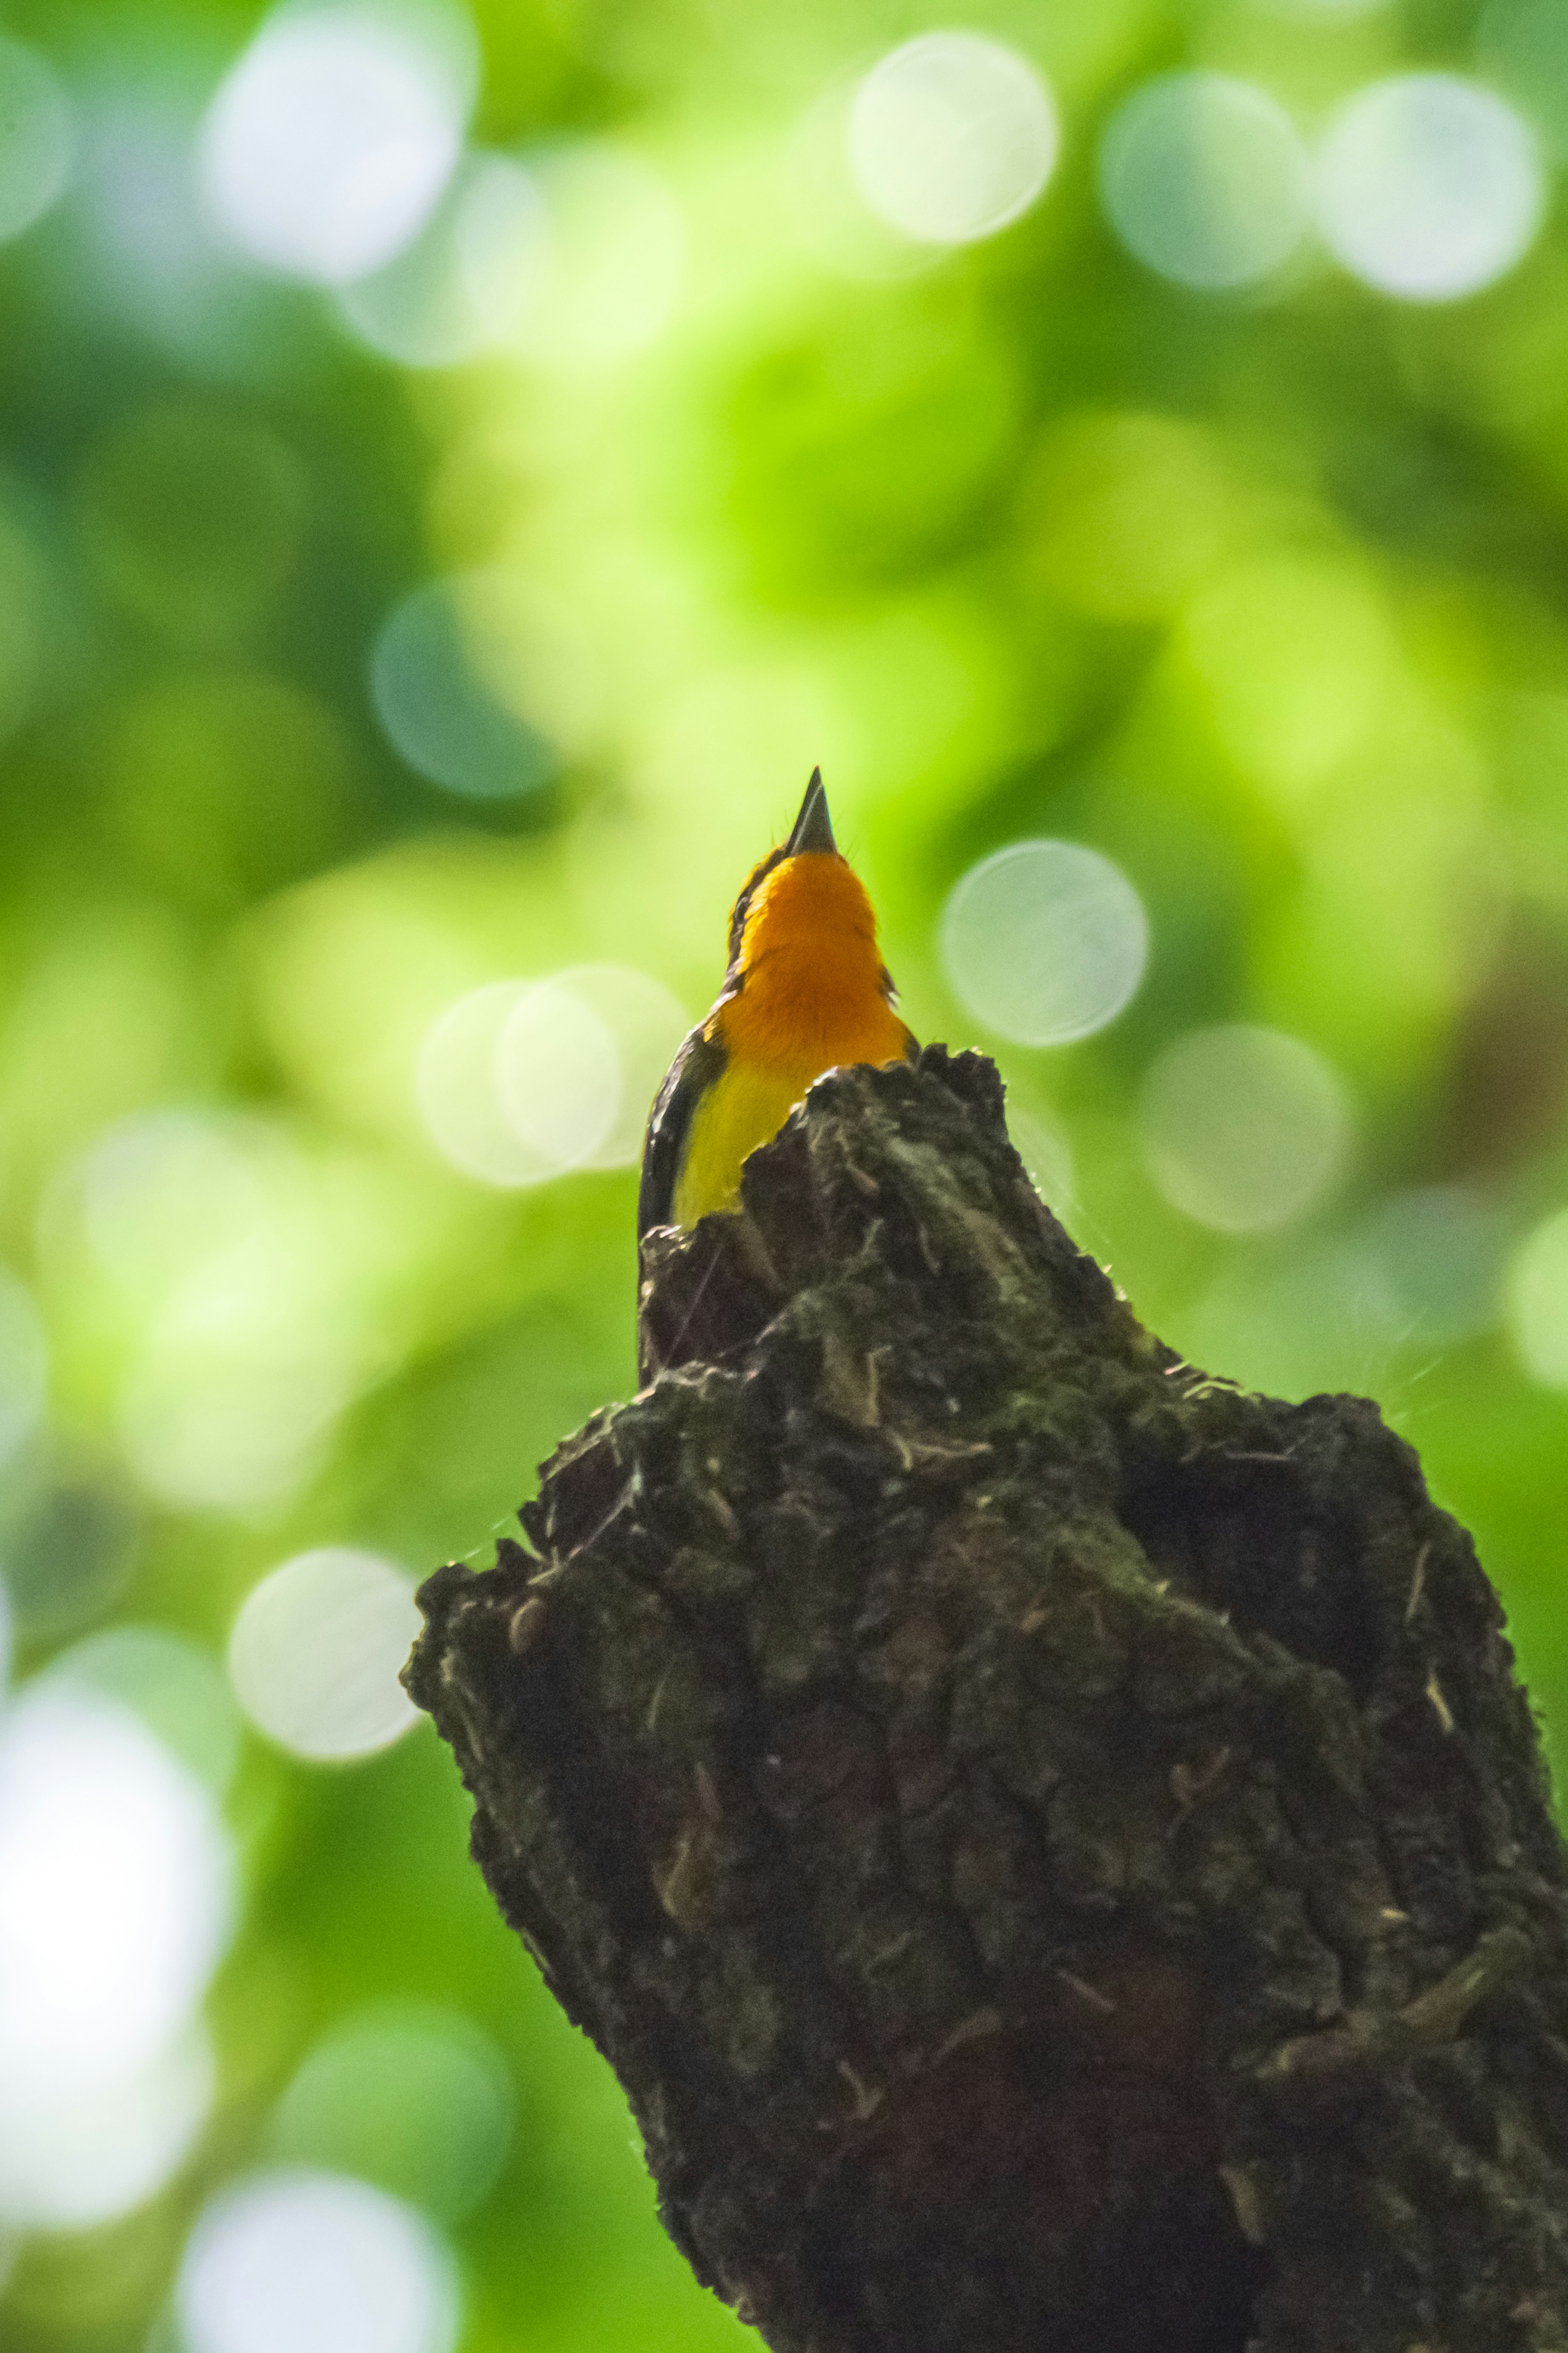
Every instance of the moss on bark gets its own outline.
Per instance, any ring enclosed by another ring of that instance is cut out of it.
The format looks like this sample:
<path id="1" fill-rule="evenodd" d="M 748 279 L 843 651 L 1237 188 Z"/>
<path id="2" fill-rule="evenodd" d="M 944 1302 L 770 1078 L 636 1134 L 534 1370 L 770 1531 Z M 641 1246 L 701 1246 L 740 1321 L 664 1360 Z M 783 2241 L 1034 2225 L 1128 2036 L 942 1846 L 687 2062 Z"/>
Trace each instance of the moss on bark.
<path id="1" fill-rule="evenodd" d="M 1428 1500 L 1415 1456 L 1362 1399 L 1278 1402 L 1204 1376 L 1154 1339 L 1039 1202 L 1009 1144 L 993 1066 L 931 1048 L 918 1068 L 833 1072 L 745 1174 L 743 1214 L 650 1240 L 644 1264 L 645 1389 L 563 1445 L 493 1571 L 432 1577 L 408 1686 L 452 1744 L 475 1803 L 473 1847 L 501 1907 L 632 2098 L 668 2226 L 699 2273 L 786 2353 L 1568 2353 L 1568 1910 L 1534 1732 L 1492 1593 L 1464 1530 Z"/>

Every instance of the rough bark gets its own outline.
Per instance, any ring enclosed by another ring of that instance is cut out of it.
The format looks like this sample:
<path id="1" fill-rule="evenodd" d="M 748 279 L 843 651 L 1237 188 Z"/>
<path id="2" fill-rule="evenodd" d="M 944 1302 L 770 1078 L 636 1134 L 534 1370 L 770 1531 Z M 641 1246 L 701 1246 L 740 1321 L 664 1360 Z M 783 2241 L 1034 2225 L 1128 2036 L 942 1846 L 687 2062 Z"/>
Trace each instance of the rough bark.
<path id="1" fill-rule="evenodd" d="M 918 1068 L 834 1072 L 745 1174 L 744 1214 L 652 1240 L 645 1263 L 644 1332 L 660 1377 L 562 1446 L 493 1571 L 432 1577 L 408 1686 L 452 1744 L 475 1802 L 473 1848 L 500 1905 L 632 2098 L 668 2228 L 698 2272 L 784 2353 L 1564 2353 L 1568 2346 L 1568 1929 L 1563 1855 L 1498 1603 L 1464 1531 L 1428 1500 L 1415 1456 L 1362 1399 L 1270 1400 L 1204 1376 L 1151 1336 L 1039 1202 L 1007 1140 L 993 1066 L 932 1048 Z"/>

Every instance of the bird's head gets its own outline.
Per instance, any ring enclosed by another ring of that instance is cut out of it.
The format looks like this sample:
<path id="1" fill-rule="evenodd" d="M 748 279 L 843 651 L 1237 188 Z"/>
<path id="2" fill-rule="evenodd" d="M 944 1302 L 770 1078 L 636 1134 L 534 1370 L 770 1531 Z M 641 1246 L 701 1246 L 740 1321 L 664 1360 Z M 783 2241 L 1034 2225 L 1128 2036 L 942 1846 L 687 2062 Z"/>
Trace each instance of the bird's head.
<path id="1" fill-rule="evenodd" d="M 885 986 L 877 949 L 875 917 L 868 896 L 835 841 L 819 768 L 814 771 L 790 837 L 754 867 L 731 910 L 729 937 L 729 978 L 736 984 L 756 970 L 763 959 L 787 955 L 791 961 L 823 955 L 837 965 L 847 958 L 871 960 Z"/>

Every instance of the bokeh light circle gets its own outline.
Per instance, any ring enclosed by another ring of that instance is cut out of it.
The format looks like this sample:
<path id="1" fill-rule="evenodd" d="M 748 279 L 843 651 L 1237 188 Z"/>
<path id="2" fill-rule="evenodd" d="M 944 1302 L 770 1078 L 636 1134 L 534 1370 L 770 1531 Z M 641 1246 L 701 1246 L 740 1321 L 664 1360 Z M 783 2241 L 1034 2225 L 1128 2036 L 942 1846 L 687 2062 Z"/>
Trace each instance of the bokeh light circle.
<path id="1" fill-rule="evenodd" d="M 637 152 L 605 139 L 565 143 L 536 157 L 529 171 L 495 158 L 466 198 L 455 232 L 458 264 L 468 298 L 496 343 L 516 351 L 553 375 L 593 377 L 613 370 L 657 343 L 674 315 L 687 269 L 688 235 L 684 212 L 668 180 Z"/>
<path id="2" fill-rule="evenodd" d="M 126 1706 L 68 1675 L 49 1673 L 25 1691 L 0 1717 L 0 2224 L 69 2230 L 105 2221 L 152 2195 L 184 2156 L 206 2113 L 213 2089 L 212 2060 L 193 2018 L 228 1934 L 232 1900 L 232 1860 L 212 1799 Z"/>
<path id="3" fill-rule="evenodd" d="M 1544 178 L 1532 135 L 1517 111 L 1494 92 L 1457 76 L 1431 72 L 1393 77 L 1364 89 L 1347 101 L 1329 124 L 1318 159 L 1318 210 L 1322 237 L 1340 262 L 1368 286 L 1403 300 L 1435 302 L 1456 300 L 1490 285 L 1514 267 L 1533 242 L 1545 207 Z"/>
<path id="4" fill-rule="evenodd" d="M 496 697 L 486 681 L 468 642 L 471 625 L 467 580 L 456 577 L 430 582 L 405 597 L 384 624 L 371 659 L 371 686 L 375 711 L 390 741 L 413 768 L 444 789 L 479 800 L 512 797 L 539 788 L 555 770 L 552 746 Z"/>
<path id="5" fill-rule="evenodd" d="M 952 989 L 973 1016 L 998 1035 L 1026 1046 L 1056 1045 L 1088 1036 L 1110 1023 L 1132 997 L 1142 976 L 1148 951 L 1148 921 L 1139 893 L 1114 862 L 1081 843 L 1034 839 L 997 851 L 971 870 L 952 891 L 941 919 L 942 960 Z"/>
<path id="6" fill-rule="evenodd" d="M 1355 1262 L 1364 1272 L 1384 1317 L 1399 1339 L 1445 1347 L 1489 1329 L 1499 1320 L 1506 1230 L 1500 1208 L 1464 1185 L 1443 1185 L 1409 1189 L 1386 1198 L 1369 1218 L 1352 1245 Z"/>
<path id="7" fill-rule="evenodd" d="M 112 2074 L 151 2056 L 180 2028 L 203 1989 L 227 1936 L 230 1892 L 227 1847 L 209 1797 L 126 1707 L 90 1691 L 46 1680 L 6 1714 L 0 1763 L 0 2069 L 50 2069 L 79 2079 Z M 115 1934 L 107 1939 L 91 1924 L 112 1917 Z"/>
<path id="8" fill-rule="evenodd" d="M 1350 1117 L 1342 1086 L 1326 1061 L 1301 1039 L 1265 1028 L 1237 1023 L 1191 1031 L 1166 1049 L 1151 1068 L 1142 1091 L 1139 1123 L 1145 1160 L 1156 1184 L 1173 1204 L 1198 1222 L 1232 1234 L 1270 1229 L 1296 1219 L 1322 1197 L 1343 1164 L 1350 1140 Z"/>
<path id="9" fill-rule="evenodd" d="M 137 1547 L 138 1516 L 120 1479 L 89 1461 L 52 1461 L 43 1447 L 0 1482 L 0 1576 L 16 1630 L 29 1643 L 54 1642 L 100 1615 L 112 1603 L 132 1571 Z"/>
<path id="10" fill-rule="evenodd" d="M 1100 153 L 1100 185 L 1106 214 L 1127 249 L 1156 273 L 1193 289 L 1218 291 L 1256 284 L 1280 269 L 1299 247 L 1311 221 L 1311 174 L 1306 149 L 1288 114 L 1266 91 L 1235 78 L 1209 70 L 1168 74 L 1134 91 L 1110 119 Z"/>
<path id="11" fill-rule="evenodd" d="M 636 1166 L 640 1160 L 647 1121 L 656 1092 L 691 1021 L 688 1011 L 667 987 L 648 975 L 632 967 L 608 964 L 585 964 L 566 968 L 552 977 L 552 988 L 568 993 L 597 1018 L 614 1043 L 618 1063 L 617 1106 L 596 1146 L 583 1160 L 584 1166 L 600 1168 Z"/>
<path id="12" fill-rule="evenodd" d="M 156 2195 L 188 2158 L 211 2111 L 216 2083 L 216 2061 L 209 2039 L 197 2023 L 140 2066 L 109 2079 L 37 2087 L 0 2084 L 7 2129 L 0 2140 L 0 2227 L 66 2232 L 92 2229 L 124 2216 Z"/>
<path id="13" fill-rule="evenodd" d="M 225 1794 L 237 1761 L 240 1728 L 233 1694 L 218 1657 L 193 1639 L 161 1626 L 121 1624 L 90 1634 L 50 1661 L 42 1676 L 47 1687 L 83 1691 L 129 1708 L 188 1773 L 219 1799 Z"/>
<path id="14" fill-rule="evenodd" d="M 152 1303 L 174 1287 L 203 1258 L 226 1256 L 264 1219 L 267 1205 L 266 1132 L 258 1125 L 184 1108 L 162 1107 L 131 1113 L 95 1138 L 81 1161 L 78 1179 L 83 1230 L 96 1275 L 126 1298 Z"/>
<path id="15" fill-rule="evenodd" d="M 1516 1248 L 1506 1274 L 1507 1323 L 1519 1354 L 1531 1377 L 1544 1387 L 1568 1390 L 1568 1209 L 1563 1208 L 1538 1223 Z"/>
<path id="16" fill-rule="evenodd" d="M 278 10 L 267 20 L 221 85 L 204 124 L 201 157 L 205 190 L 215 215 L 237 245 L 254 259 L 281 273 L 336 287 L 381 268 L 418 235 L 458 161 L 476 71 L 472 26 L 458 10 L 346 0 L 342 5 Z"/>
<path id="17" fill-rule="evenodd" d="M 473 316 L 483 322 L 487 341 L 500 349 L 530 332 L 544 301 L 555 258 L 555 235 L 537 174 L 508 156 L 488 156 L 472 165 L 452 223 L 452 261 L 462 296 Z"/>
<path id="18" fill-rule="evenodd" d="M 505 2159 L 512 2127 L 513 2102 L 509 2069 L 500 2052 L 468 2019 L 451 2010 L 416 2004 L 389 2004 L 356 2013 L 334 2027 L 310 2050 L 282 2095 L 273 2119 L 272 2149 L 280 2161 L 355 2175 L 449 2221 L 470 2211 L 489 2191 Z"/>
<path id="19" fill-rule="evenodd" d="M 450 1004 L 426 1032 L 418 1059 L 416 1090 L 422 1124 L 444 1157 L 471 1177 L 500 1188 L 535 1185 L 579 1167 L 605 1168 L 636 1164 L 652 1097 L 689 1021 L 685 1010 L 660 983 L 631 967 L 595 964 L 569 967 L 543 981 L 510 980 L 488 984 Z"/>
<path id="20" fill-rule="evenodd" d="M 359 1757 L 385 1747 L 409 1729 L 417 1714 L 396 1679 L 421 1626 L 411 1581 L 380 1556 L 347 1546 L 327 1546 L 297 1556 L 272 1571 L 250 1590 L 236 1620 L 228 1645 L 228 1668 L 240 1705 L 258 1729 L 292 1754 L 316 1761 Z"/>
<path id="21" fill-rule="evenodd" d="M 365 344 L 408 368 L 447 368 L 504 344 L 515 322 L 510 302 L 498 302 L 484 264 L 496 268 L 503 252 L 517 269 L 512 299 L 521 301 L 530 262 L 540 250 L 545 235 L 543 205 L 533 174 L 508 157 L 473 153 L 463 160 L 440 202 L 418 236 L 385 266 L 340 290 L 339 303 L 346 322 Z"/>
<path id="22" fill-rule="evenodd" d="M 76 144 L 72 111 L 60 82 L 47 60 L 28 46 L 0 35 L 0 243 L 20 236 L 51 207 L 70 179 Z"/>
<path id="23" fill-rule="evenodd" d="M 526 990 L 510 1011 L 498 1036 L 495 1059 L 498 1094 L 504 1120 L 524 1146 L 553 1169 L 564 1170 L 588 1164 L 605 1142 L 620 1109 L 620 1070 L 614 1041 L 601 1018 L 570 990 L 546 981 Z"/>
<path id="24" fill-rule="evenodd" d="M 443 1157 L 465 1175 L 500 1189 L 538 1184 L 554 1172 L 550 1163 L 524 1145 L 504 1115 L 500 1100 L 496 1060 L 501 1031 L 532 984 L 521 980 L 502 980 L 468 992 L 445 1008 L 426 1033 L 419 1050 L 414 1086 L 422 1125 Z"/>
<path id="25" fill-rule="evenodd" d="M 1035 203 L 1053 173 L 1059 147 L 1058 121 L 1051 94 L 1037 69 L 1014 49 L 973 32 L 933 31 L 912 38 L 883 58 L 861 80 L 850 107 L 847 132 L 851 174 L 865 203 L 879 218 L 911 239 L 937 246 L 954 246 L 990 237 L 1017 218 Z"/>
<path id="26" fill-rule="evenodd" d="M 303 1149 L 281 1121 L 168 1109 L 133 1113 L 99 1136 L 59 1194 L 60 1240 L 70 1231 L 97 1271 L 126 1345 L 117 1419 L 125 1457 L 147 1488 L 180 1508 L 240 1510 L 275 1503 L 298 1487 L 320 1461 L 334 1421 L 374 1355 L 374 1324 L 362 1288 L 361 1232 L 342 1195 L 322 1185 L 322 1158 Z"/>
<path id="27" fill-rule="evenodd" d="M 586 1161 L 605 1142 L 620 1106 L 620 1072 L 613 1038 L 590 1006 L 549 984 L 505 980 L 469 993 L 447 1009 L 432 1026 L 420 1050 L 416 1089 L 423 1124 L 442 1155 L 468 1176 L 499 1188 L 514 1188 L 541 1183 Z"/>
<path id="28" fill-rule="evenodd" d="M 450 2257 L 431 2226 L 408 2206 L 367 2184 L 322 2171 L 289 2169 L 261 2174 L 220 2193 L 199 2217 L 184 2253 L 175 2293 L 179 2326 L 186 2353 L 449 2353 L 458 2333 L 458 2301 Z"/>

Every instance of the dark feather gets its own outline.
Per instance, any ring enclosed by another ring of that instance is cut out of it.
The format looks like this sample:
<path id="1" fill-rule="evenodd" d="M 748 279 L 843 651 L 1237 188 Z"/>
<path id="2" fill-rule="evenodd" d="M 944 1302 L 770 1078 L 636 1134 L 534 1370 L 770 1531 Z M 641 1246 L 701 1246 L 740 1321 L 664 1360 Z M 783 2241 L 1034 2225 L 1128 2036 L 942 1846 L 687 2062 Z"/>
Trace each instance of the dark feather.
<path id="1" fill-rule="evenodd" d="M 745 923 L 755 891 L 764 877 L 784 860 L 807 849 L 838 855 L 831 828 L 819 765 L 814 768 L 795 823 L 786 841 L 771 850 L 751 871 L 732 908 L 730 922 L 726 981 L 733 988 L 742 984 L 738 964 Z"/>
<path id="2" fill-rule="evenodd" d="M 756 889 L 764 877 L 784 861 L 787 854 L 786 849 L 781 845 L 758 862 L 748 877 L 731 910 L 729 931 L 726 982 L 732 985 L 739 984 L 739 961 L 745 922 Z"/>
<path id="3" fill-rule="evenodd" d="M 685 1146 L 696 1108 L 724 1070 L 728 1059 L 722 1044 L 703 1036 L 710 1013 L 689 1033 L 677 1053 L 655 1100 L 646 1132 L 637 1215 L 638 1240 L 652 1228 L 674 1222 L 674 1200 Z"/>

